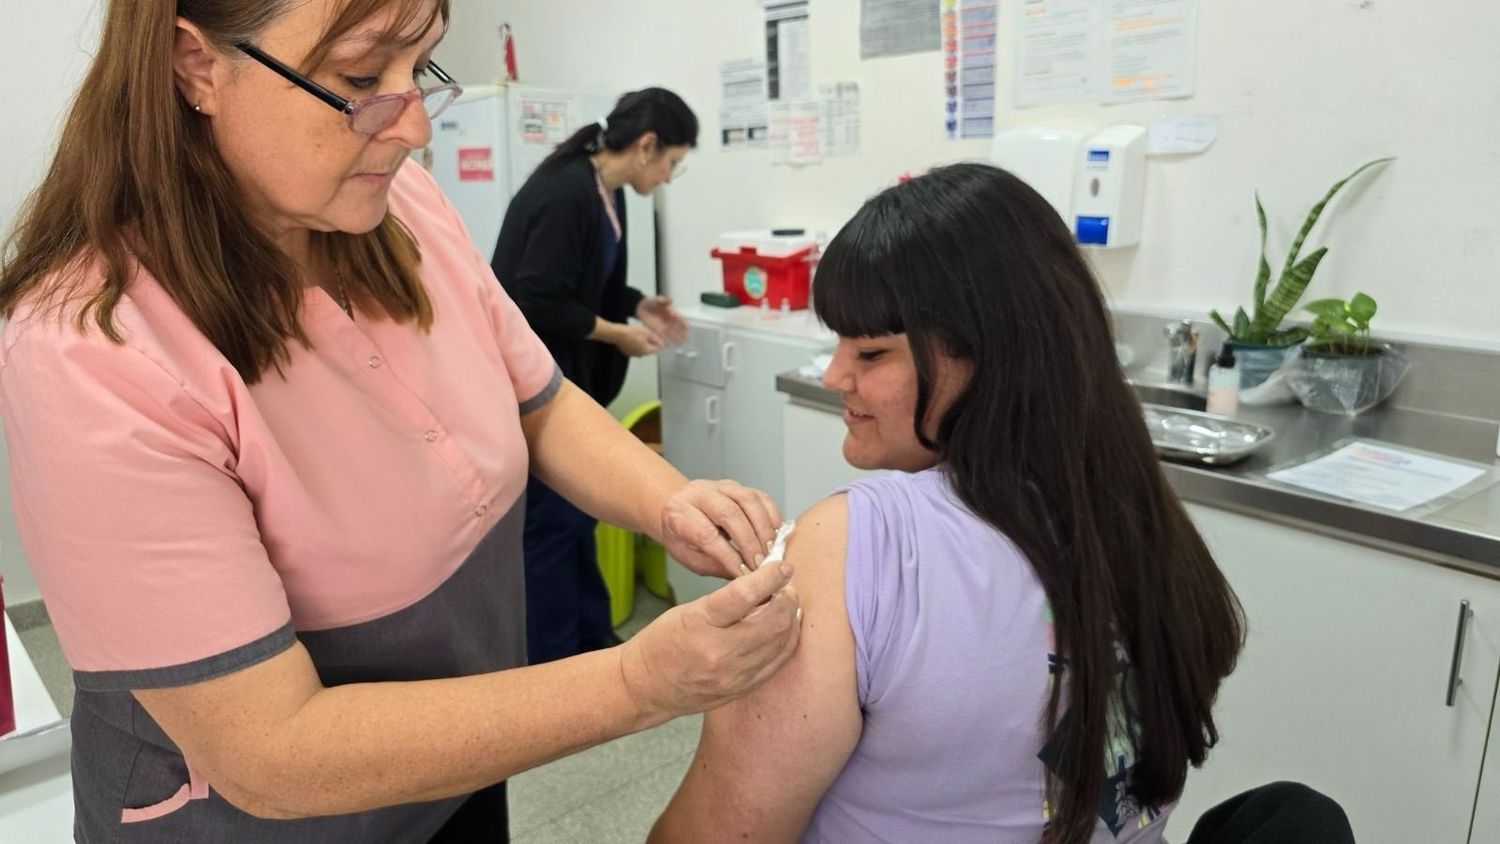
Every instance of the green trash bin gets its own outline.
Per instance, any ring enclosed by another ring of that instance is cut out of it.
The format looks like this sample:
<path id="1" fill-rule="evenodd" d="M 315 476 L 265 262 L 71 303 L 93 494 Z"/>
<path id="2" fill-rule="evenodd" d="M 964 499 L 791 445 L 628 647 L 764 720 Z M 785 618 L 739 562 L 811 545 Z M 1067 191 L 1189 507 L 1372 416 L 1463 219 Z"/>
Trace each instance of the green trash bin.
<path id="1" fill-rule="evenodd" d="M 618 627 L 630 618 L 634 608 L 636 569 L 636 535 L 618 526 L 601 521 L 596 527 L 596 548 L 599 567 L 609 595 L 611 626 Z"/>
<path id="2" fill-rule="evenodd" d="M 636 549 L 636 576 L 650 593 L 671 603 L 675 603 L 667 572 L 667 559 L 664 547 L 646 535 L 638 535 Z"/>
<path id="3" fill-rule="evenodd" d="M 671 593 L 666 574 L 665 552 L 658 543 L 644 536 L 639 536 L 616 525 L 600 522 L 596 527 L 596 547 L 598 563 L 610 598 L 611 625 L 617 627 L 630 618 L 634 608 L 635 586 L 638 576 L 643 580 L 648 590 L 662 598 L 669 598 Z M 660 400 L 653 400 L 636 407 L 621 419 L 621 424 L 644 441 L 658 449 L 660 445 Z"/>

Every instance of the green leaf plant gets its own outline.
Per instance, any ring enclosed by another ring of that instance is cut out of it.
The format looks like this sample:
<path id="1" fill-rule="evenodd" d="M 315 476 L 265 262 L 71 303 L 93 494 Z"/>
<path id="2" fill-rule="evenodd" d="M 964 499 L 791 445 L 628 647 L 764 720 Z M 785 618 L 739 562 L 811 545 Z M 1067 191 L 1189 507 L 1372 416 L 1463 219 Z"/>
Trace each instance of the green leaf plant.
<path id="1" fill-rule="evenodd" d="M 1378 347 L 1372 347 L 1370 336 L 1370 322 L 1377 311 L 1377 304 L 1373 297 L 1361 291 L 1347 302 L 1336 298 L 1322 299 L 1310 303 L 1303 308 L 1315 316 L 1309 330 L 1311 339 L 1308 347 L 1325 354 L 1366 356 L 1379 353 Z"/>
<path id="2" fill-rule="evenodd" d="M 1236 309 L 1232 320 L 1226 320 L 1217 309 L 1209 312 L 1213 321 L 1235 341 L 1272 346 L 1291 346 L 1310 337 L 1309 330 L 1301 327 L 1281 328 L 1282 319 L 1296 306 L 1328 251 L 1326 245 L 1302 256 L 1301 251 L 1306 239 L 1330 202 L 1344 186 L 1368 169 L 1394 159 L 1380 158 L 1366 163 L 1332 186 L 1317 204 L 1310 210 L 1292 243 L 1275 284 L 1271 285 L 1271 266 L 1266 256 L 1267 218 L 1257 191 L 1255 201 L 1260 234 L 1260 258 L 1253 289 L 1252 309 L 1249 313 L 1242 307 Z"/>

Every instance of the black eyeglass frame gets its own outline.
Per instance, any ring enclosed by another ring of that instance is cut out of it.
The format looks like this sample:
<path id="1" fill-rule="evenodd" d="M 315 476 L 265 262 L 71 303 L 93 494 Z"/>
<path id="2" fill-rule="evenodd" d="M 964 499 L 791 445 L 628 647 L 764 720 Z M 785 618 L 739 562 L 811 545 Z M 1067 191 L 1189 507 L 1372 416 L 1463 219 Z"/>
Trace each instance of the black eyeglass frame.
<path id="1" fill-rule="evenodd" d="M 351 130 L 361 134 L 374 134 L 387 128 L 398 119 L 401 112 L 397 112 L 391 121 L 373 132 L 364 133 L 354 127 L 355 121 L 360 112 L 372 105 L 398 100 L 411 101 L 413 91 L 396 94 L 381 95 L 362 100 L 350 100 L 340 96 L 261 50 L 246 40 L 234 45 L 237 49 L 290 82 L 346 116 Z M 428 88 L 415 87 L 421 100 L 446 89 L 451 94 L 447 101 L 434 112 L 429 113 L 430 118 L 435 117 L 462 94 L 462 86 L 434 62 L 429 61 L 426 67 L 442 84 Z"/>

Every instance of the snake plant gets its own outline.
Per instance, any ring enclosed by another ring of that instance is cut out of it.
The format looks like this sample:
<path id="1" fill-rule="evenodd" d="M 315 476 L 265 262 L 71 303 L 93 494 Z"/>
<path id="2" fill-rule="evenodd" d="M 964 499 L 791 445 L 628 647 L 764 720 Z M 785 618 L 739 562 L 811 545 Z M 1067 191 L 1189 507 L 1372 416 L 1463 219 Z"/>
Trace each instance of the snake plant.
<path id="1" fill-rule="evenodd" d="M 1327 205 L 1344 186 L 1367 169 L 1392 160 L 1386 157 L 1365 163 L 1343 179 L 1335 183 L 1310 211 L 1293 241 L 1275 285 L 1271 285 L 1271 268 L 1266 256 L 1267 221 L 1265 212 L 1257 191 L 1255 201 L 1260 233 L 1260 260 L 1253 290 L 1252 311 L 1248 314 L 1243 307 L 1237 308 L 1232 322 L 1227 320 L 1216 310 L 1210 311 L 1210 318 L 1233 339 L 1242 342 L 1275 346 L 1290 346 L 1308 338 L 1308 330 L 1301 327 L 1281 329 L 1281 321 L 1297 304 L 1328 250 L 1326 245 L 1304 256 L 1300 254 L 1306 238 L 1323 213 Z"/>

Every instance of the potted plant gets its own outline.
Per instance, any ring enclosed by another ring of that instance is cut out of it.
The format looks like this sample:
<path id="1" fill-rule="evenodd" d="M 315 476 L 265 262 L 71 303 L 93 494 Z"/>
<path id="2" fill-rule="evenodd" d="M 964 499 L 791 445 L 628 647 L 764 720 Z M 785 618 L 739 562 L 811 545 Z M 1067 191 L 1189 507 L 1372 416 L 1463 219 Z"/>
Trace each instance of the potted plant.
<path id="1" fill-rule="evenodd" d="M 1370 322 L 1378 310 L 1376 299 L 1361 291 L 1347 301 L 1335 298 L 1316 300 L 1304 308 L 1314 315 L 1292 385 L 1294 391 L 1303 404 L 1311 409 L 1353 415 L 1377 404 L 1393 390 L 1406 368 L 1389 346 L 1371 341 Z"/>
<path id="2" fill-rule="evenodd" d="M 1241 371 L 1241 388 L 1247 389 L 1258 385 L 1281 366 L 1290 351 L 1309 336 L 1308 329 L 1301 327 L 1282 328 L 1282 321 L 1299 301 L 1329 249 L 1325 246 L 1303 256 L 1301 251 L 1306 239 L 1330 202 L 1346 184 L 1366 170 L 1393 159 L 1381 158 L 1366 163 L 1333 185 L 1307 215 L 1293 241 L 1274 285 L 1271 284 L 1271 267 L 1266 257 L 1267 219 L 1257 191 L 1255 201 L 1260 233 L 1260 259 L 1254 285 L 1250 313 L 1242 307 L 1236 309 L 1233 319 L 1228 321 L 1216 310 L 1210 311 L 1210 318 L 1228 335 Z"/>

